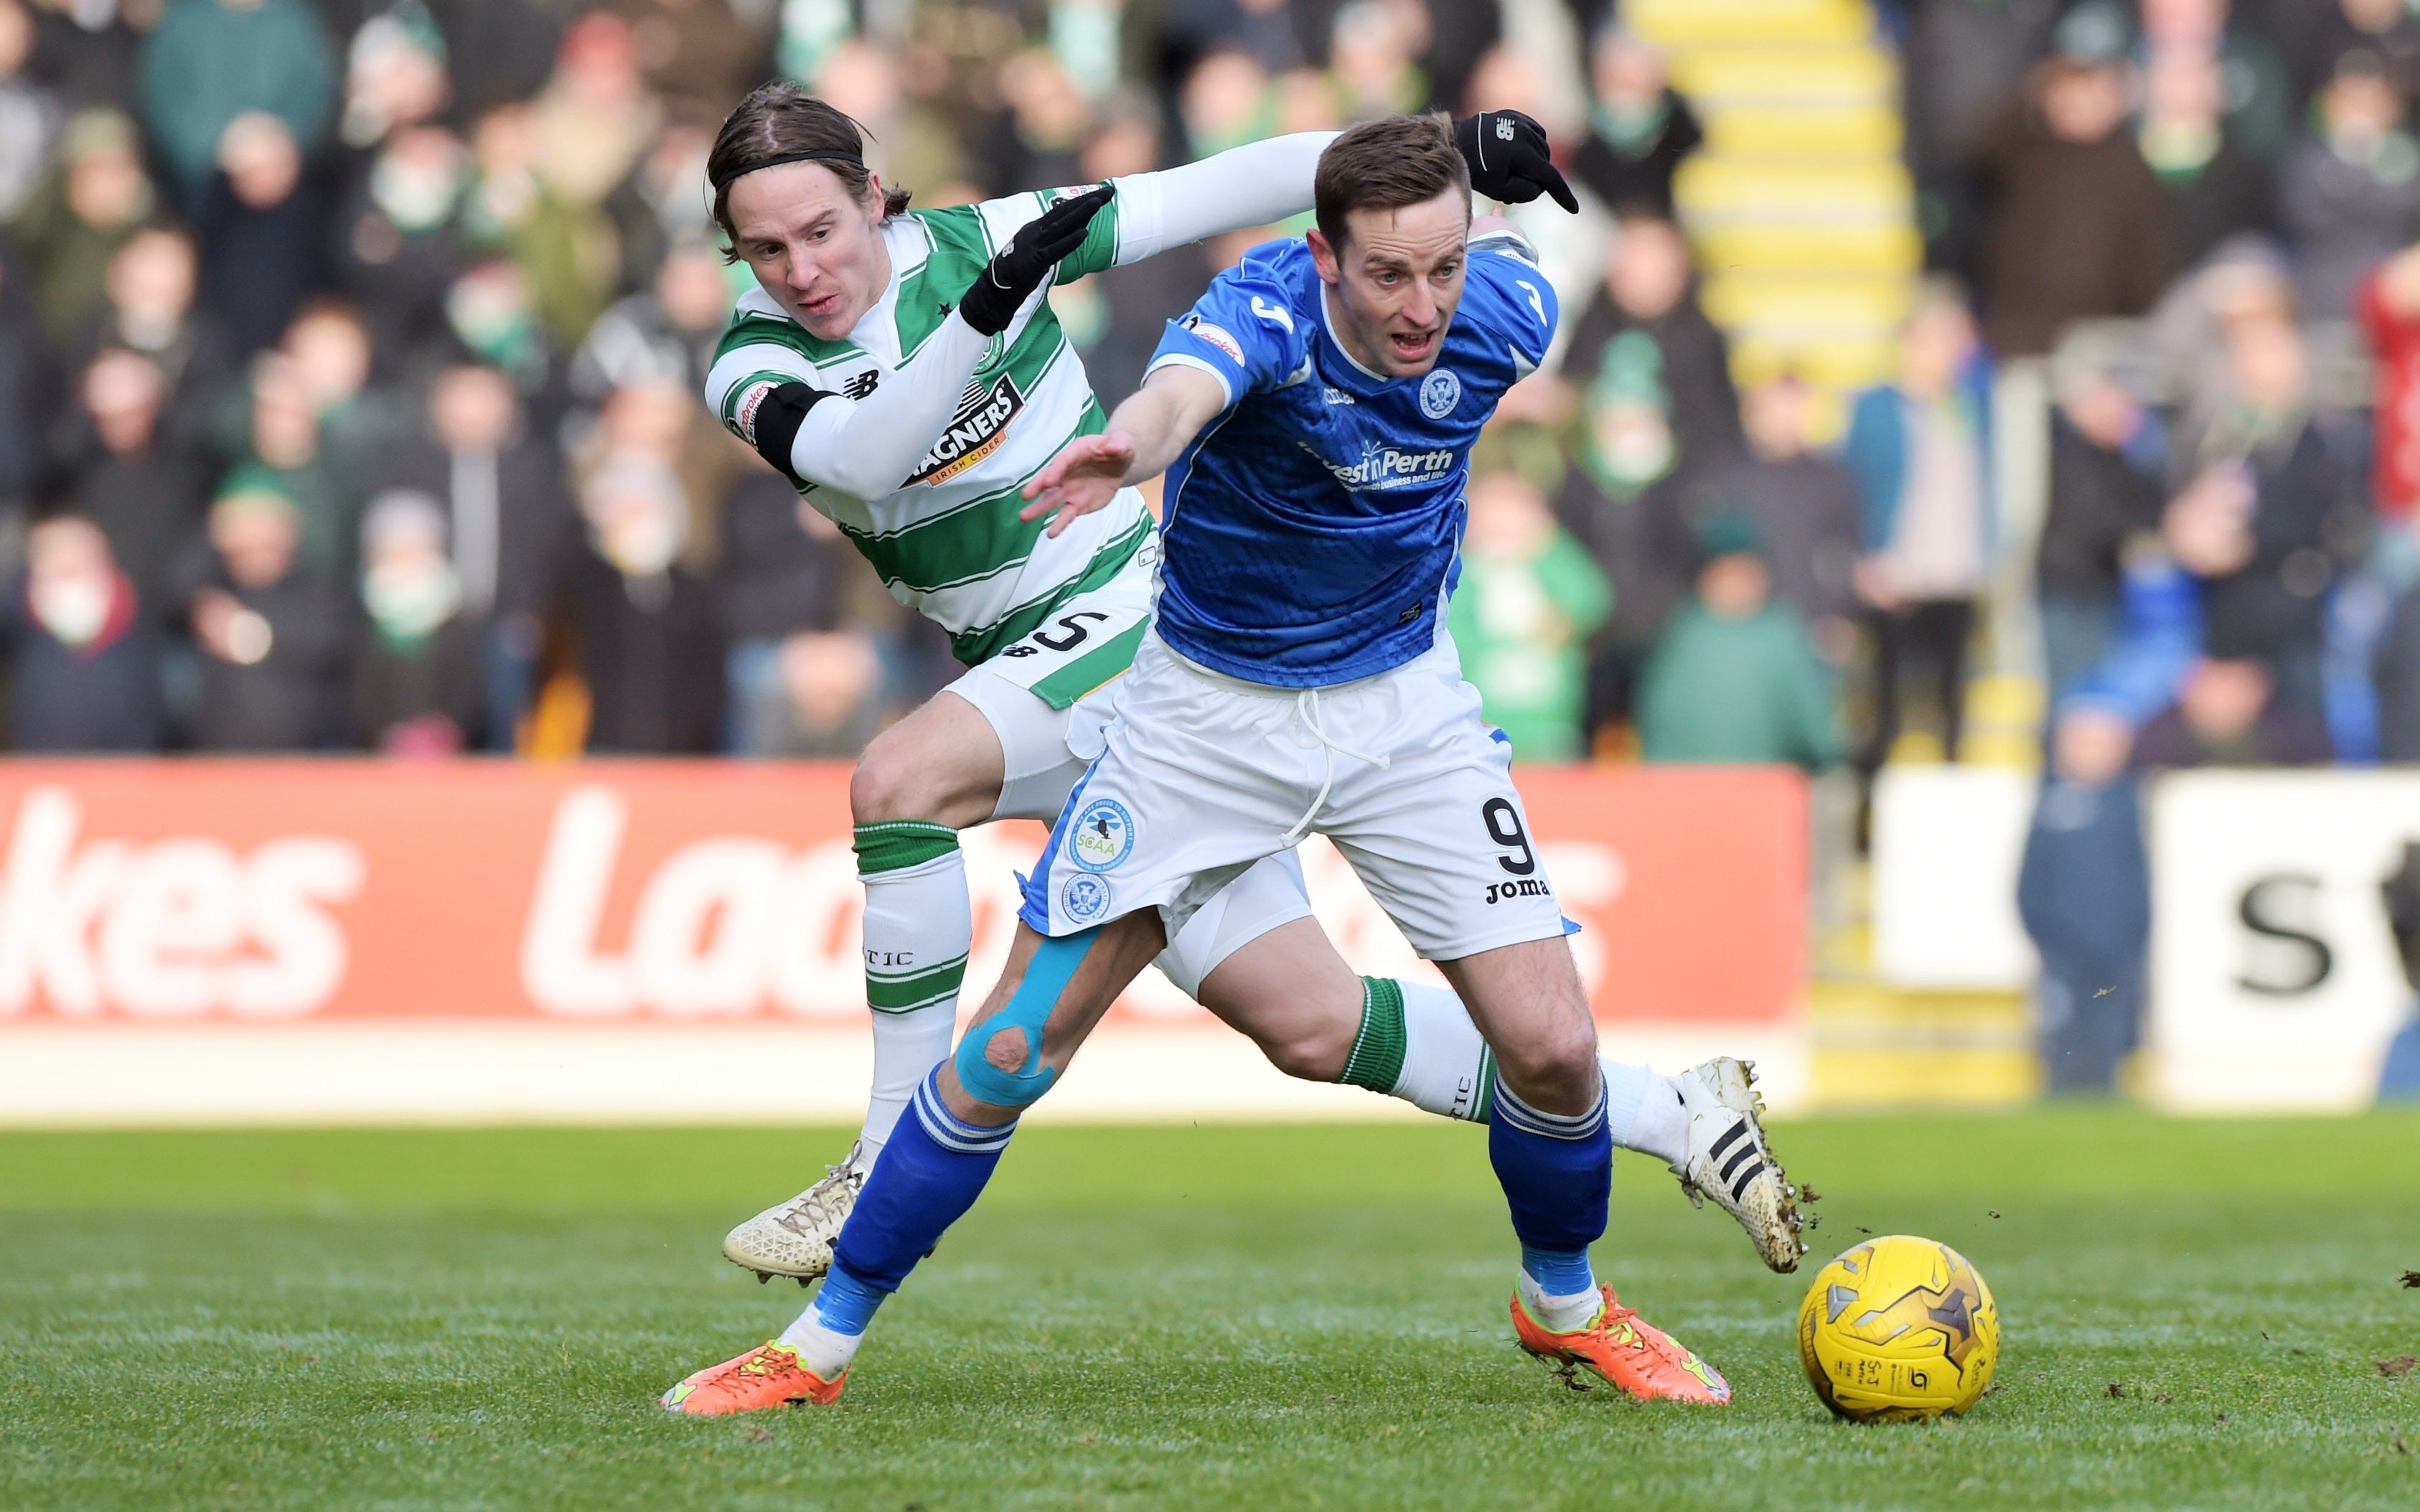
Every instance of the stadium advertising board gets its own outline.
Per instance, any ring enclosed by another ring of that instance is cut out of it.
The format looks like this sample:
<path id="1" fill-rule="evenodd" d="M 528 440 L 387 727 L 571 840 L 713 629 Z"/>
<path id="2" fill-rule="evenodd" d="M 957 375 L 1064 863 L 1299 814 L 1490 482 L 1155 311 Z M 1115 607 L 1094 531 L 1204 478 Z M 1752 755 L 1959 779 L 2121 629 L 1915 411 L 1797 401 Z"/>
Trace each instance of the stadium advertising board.
<path id="1" fill-rule="evenodd" d="M 530 764 L 257 762 L 9 764 L 0 778 L 0 1120 L 276 1117 L 705 1117 L 729 1102 L 722 1089 L 776 1059 L 800 1117 L 846 1116 L 862 1097 L 866 1060 L 856 881 L 843 767 L 666 762 Z M 1784 1100 L 1799 1060 L 1805 971 L 1805 793 L 1790 772 L 1538 770 L 1521 779 L 1545 862 L 1579 933 L 1573 942 L 1610 1040 L 1659 1062 L 1719 1044 L 1764 1057 Z M 1285 1082 L 1159 977 L 1147 972 L 1068 1075 L 1069 1112 L 1369 1111 L 1367 1097 Z M 989 983 L 1013 934 L 1016 872 L 1032 867 L 1043 829 L 1012 823 L 966 836 L 978 937 L 969 984 Z M 1370 974 L 1427 972 L 1324 841 L 1303 849 L 1315 904 L 1349 961 Z"/>
<path id="2" fill-rule="evenodd" d="M 1876 779 L 1872 814 L 1872 886 L 1875 970 L 1889 984 L 1916 989 L 2016 991 L 2029 988 L 2039 968 L 2036 954 L 2017 914 L 2017 885 L 2027 830 L 2040 785 L 2035 774 L 1987 766 L 1898 764 L 1885 767 Z"/>
<path id="3" fill-rule="evenodd" d="M 2340 771 L 2311 773 L 2212 771 L 2172 775 L 2156 783 L 2150 802 L 2150 856 L 2154 887 L 2151 1011 L 2147 1031 L 2156 1101 L 2177 1111 L 2341 1111 L 2369 1104 L 2388 1041 L 2404 1019 L 2412 995 L 2397 964 L 2379 887 L 2401 864 L 2405 843 L 2420 840 L 2420 774 Z"/>

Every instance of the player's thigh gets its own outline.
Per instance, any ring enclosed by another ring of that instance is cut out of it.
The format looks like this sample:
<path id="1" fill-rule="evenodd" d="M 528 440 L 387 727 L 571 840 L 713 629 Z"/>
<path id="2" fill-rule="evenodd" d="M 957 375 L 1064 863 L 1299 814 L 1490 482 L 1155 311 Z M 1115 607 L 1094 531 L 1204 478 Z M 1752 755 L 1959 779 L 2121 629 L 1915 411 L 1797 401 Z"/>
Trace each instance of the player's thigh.
<path id="1" fill-rule="evenodd" d="M 1249 949 L 1268 934 L 1296 920 L 1308 919 L 1312 913 L 1296 852 L 1288 850 L 1262 858 L 1203 903 L 1171 939 L 1156 964 L 1178 988 L 1198 1001 L 1204 1001 L 1204 989 L 1241 952 L 1267 959 L 1269 951 Z"/>
<path id="2" fill-rule="evenodd" d="M 1302 917 L 1262 933 L 1228 958 L 1202 982 L 1199 998 L 1212 1014 L 1250 1039 L 1278 1069 L 1293 1077 L 1333 1082 L 1342 1078 L 1361 1031 L 1366 988 L 1313 918 Z"/>
<path id="3" fill-rule="evenodd" d="M 1082 776 L 1086 764 L 1070 749 L 1068 733 L 1073 709 L 1058 709 L 989 663 L 969 670 L 934 701 L 954 696 L 965 702 L 982 720 L 996 754 L 997 766 L 986 810 L 967 824 L 993 819 L 1022 818 L 1050 822 L 1058 818 L 1069 792 Z"/>
<path id="4" fill-rule="evenodd" d="M 1292 1075 L 1330 1080 L 1341 1074 L 1360 1026 L 1363 985 L 1312 917 L 1295 852 L 1290 850 L 1258 862 L 1202 906 L 1157 961 L 1162 972 L 1218 1018 L 1250 1038 L 1280 1069 Z"/>
<path id="5" fill-rule="evenodd" d="M 991 718 L 954 685 L 877 735 L 861 756 L 849 785 L 852 819 L 859 824 L 913 820 L 964 828 L 987 820 L 1000 800 L 1004 770 L 1003 743 Z"/>

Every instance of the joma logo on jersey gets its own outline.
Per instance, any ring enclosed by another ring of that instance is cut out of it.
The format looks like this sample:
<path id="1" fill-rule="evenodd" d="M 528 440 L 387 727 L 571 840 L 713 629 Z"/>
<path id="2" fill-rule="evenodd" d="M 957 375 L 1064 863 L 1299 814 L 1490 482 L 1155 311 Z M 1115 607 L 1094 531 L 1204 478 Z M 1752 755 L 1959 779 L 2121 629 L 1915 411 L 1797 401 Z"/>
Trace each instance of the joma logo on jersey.
<path id="1" fill-rule="evenodd" d="M 1530 878 L 1514 881 L 1494 882 L 1487 884 L 1485 902 L 1490 904 L 1523 897 L 1544 897 L 1552 895 L 1546 884 L 1543 879 Z"/>
<path id="2" fill-rule="evenodd" d="M 978 380 L 969 384 L 957 411 L 944 433 L 902 486 L 926 483 L 938 486 L 972 468 L 997 450 L 1004 440 L 1007 427 L 1025 400 L 1008 374 L 1003 371 L 987 389 Z"/>
<path id="3" fill-rule="evenodd" d="M 1450 448 L 1417 453 L 1372 446 L 1353 464 L 1341 464 L 1321 455 L 1318 460 L 1348 489 L 1391 488 L 1434 481 L 1452 471 L 1456 455 Z"/>

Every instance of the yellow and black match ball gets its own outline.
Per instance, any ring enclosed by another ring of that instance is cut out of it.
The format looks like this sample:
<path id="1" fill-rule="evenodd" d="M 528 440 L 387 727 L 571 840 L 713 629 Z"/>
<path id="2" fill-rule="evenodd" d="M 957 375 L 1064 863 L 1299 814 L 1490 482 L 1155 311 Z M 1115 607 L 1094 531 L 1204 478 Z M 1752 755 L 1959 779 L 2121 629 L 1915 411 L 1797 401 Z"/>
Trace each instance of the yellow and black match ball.
<path id="1" fill-rule="evenodd" d="M 1978 1273 L 1955 1250 L 1929 1239 L 1895 1234 L 1864 1242 L 1837 1257 L 1817 1273 L 1800 1309 L 1797 1335 L 1801 1362 L 1817 1395 L 1836 1414 L 1856 1421 L 1899 1421 L 1962 1412 L 1980 1398 L 1991 1380 L 1999 1349 L 1999 1319 L 1991 1290 Z"/>

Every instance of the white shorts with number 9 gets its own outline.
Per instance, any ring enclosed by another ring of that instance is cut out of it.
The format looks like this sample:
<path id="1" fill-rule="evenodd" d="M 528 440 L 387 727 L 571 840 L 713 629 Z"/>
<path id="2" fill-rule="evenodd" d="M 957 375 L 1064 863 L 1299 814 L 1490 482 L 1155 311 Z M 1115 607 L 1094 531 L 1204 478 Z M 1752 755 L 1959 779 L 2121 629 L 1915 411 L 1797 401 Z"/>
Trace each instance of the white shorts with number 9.
<path id="1" fill-rule="evenodd" d="M 1026 892 L 1024 921 L 1049 935 L 1071 934 L 1146 907 L 1159 909 L 1172 939 L 1231 882 L 1314 832 L 1326 834 L 1416 949 L 1428 960 L 1455 960 L 1504 946 L 1563 935 L 1566 925 L 1530 837 L 1502 734 L 1485 723 L 1450 638 L 1405 666 L 1350 683 L 1304 691 L 1244 683 L 1187 661 L 1152 633 L 1144 636 L 1129 673 L 1108 690 L 1112 714 L 1103 752 L 1073 792 Z"/>

